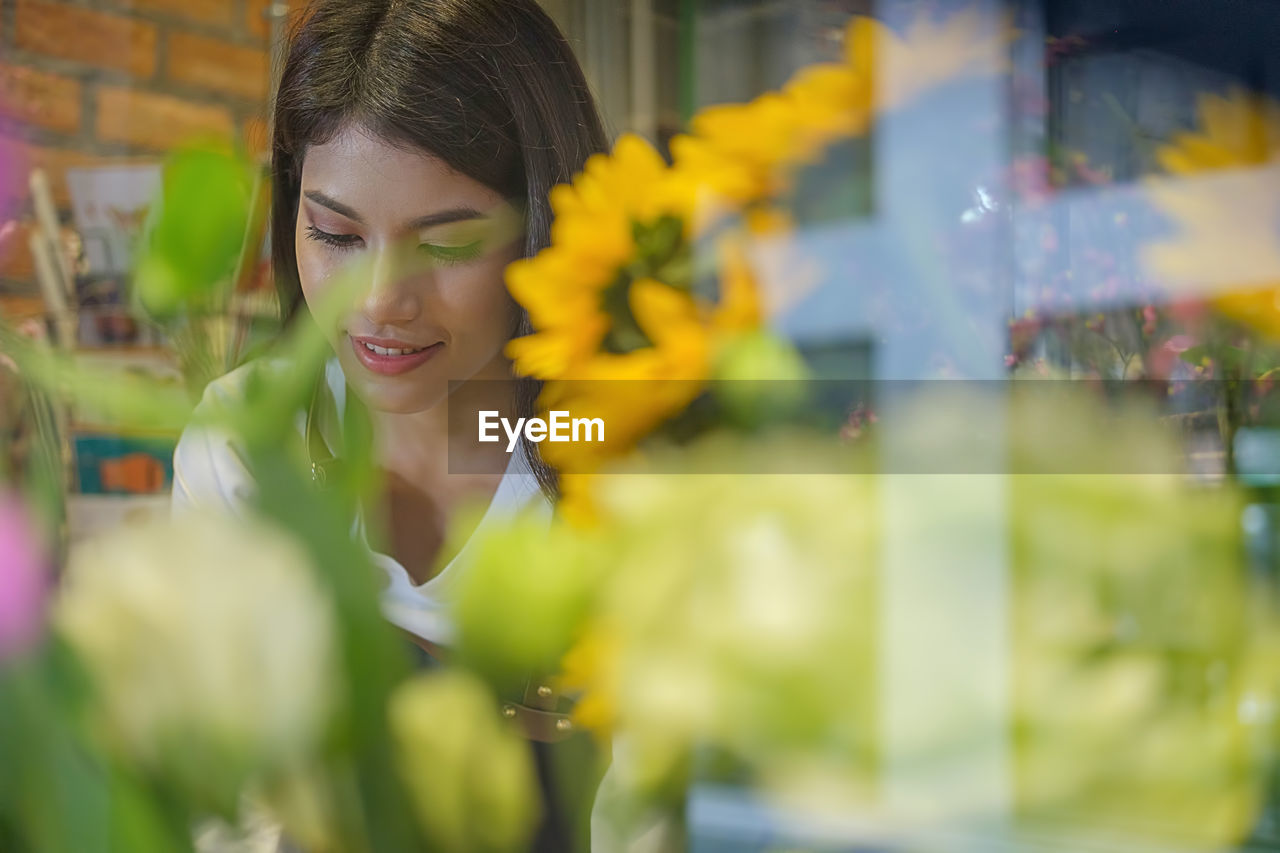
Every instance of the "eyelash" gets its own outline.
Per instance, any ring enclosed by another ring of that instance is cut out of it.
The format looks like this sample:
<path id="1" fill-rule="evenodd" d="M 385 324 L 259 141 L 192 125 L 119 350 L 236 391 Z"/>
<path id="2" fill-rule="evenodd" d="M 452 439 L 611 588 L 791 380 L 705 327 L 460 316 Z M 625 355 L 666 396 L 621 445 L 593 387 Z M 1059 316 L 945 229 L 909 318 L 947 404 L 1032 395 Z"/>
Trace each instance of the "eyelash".
<path id="1" fill-rule="evenodd" d="M 481 240 L 462 246 L 441 246 L 425 243 L 420 245 L 420 249 L 435 260 L 445 265 L 460 264 L 478 257 L 480 253 Z M 329 233 L 311 225 L 306 228 L 307 237 L 340 251 L 345 251 L 354 249 L 360 238 L 354 235 L 342 235 Z"/>
<path id="2" fill-rule="evenodd" d="M 340 235 L 320 230 L 312 224 L 306 228 L 308 238 L 338 249 L 350 249 L 360 239 L 354 235 Z"/>

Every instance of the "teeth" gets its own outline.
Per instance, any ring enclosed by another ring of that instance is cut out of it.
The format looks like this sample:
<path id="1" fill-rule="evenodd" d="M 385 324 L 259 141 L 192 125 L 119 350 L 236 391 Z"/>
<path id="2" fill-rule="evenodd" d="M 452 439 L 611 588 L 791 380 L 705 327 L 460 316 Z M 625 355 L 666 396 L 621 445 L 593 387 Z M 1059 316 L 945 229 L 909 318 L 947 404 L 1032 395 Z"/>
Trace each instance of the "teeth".
<path id="1" fill-rule="evenodd" d="M 416 353 L 421 351 L 427 347 L 413 349 L 395 348 L 386 348 L 374 345 L 367 342 L 362 342 L 367 349 L 376 354 L 383 356 L 401 356 Z"/>

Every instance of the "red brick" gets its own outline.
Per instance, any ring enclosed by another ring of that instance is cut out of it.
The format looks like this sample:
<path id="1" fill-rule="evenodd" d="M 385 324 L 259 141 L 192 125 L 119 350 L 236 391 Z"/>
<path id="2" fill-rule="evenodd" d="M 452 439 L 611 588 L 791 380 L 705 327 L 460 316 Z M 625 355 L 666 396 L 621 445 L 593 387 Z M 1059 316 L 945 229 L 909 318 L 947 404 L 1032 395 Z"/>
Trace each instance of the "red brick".
<path id="1" fill-rule="evenodd" d="M 0 64 L 0 112 L 21 122 L 64 133 L 74 133 L 79 129 L 81 114 L 81 83 L 73 78 L 41 72 L 30 68 Z"/>
<path id="2" fill-rule="evenodd" d="M 39 315 L 45 312 L 44 301 L 40 297 L 29 296 L 9 295 L 0 296 L 0 316 L 6 317 L 12 321 L 19 321 L 25 318 Z"/>
<path id="3" fill-rule="evenodd" d="M 268 61 L 266 53 L 262 49 L 242 47 L 223 40 L 186 33 L 170 33 L 168 48 L 168 76 L 171 80 L 259 101 L 265 100 L 268 84 Z"/>
<path id="4" fill-rule="evenodd" d="M 225 140 L 232 139 L 235 125 L 229 112 L 223 107 L 201 104 L 169 96 L 145 92 L 129 88 L 103 87 L 98 90 L 95 132 L 99 140 L 125 143 L 156 150 L 166 150 L 193 139 L 215 137 Z"/>
<path id="5" fill-rule="evenodd" d="M 235 4 L 229 0 L 132 0 L 132 5 L 139 9 L 163 14 L 199 23 L 223 26 L 230 26 L 233 21 Z"/>
<path id="6" fill-rule="evenodd" d="M 35 283 L 34 265 L 29 246 L 29 235 L 34 226 L 28 221 L 21 221 L 11 230 L 4 230 L 0 239 L 0 278 Z"/>
<path id="7" fill-rule="evenodd" d="M 15 35 L 17 47 L 55 57 L 77 61 L 100 67 L 121 70 L 140 77 L 151 77 L 156 69 L 157 28 L 152 24 L 127 17 L 44 0 L 17 0 Z"/>

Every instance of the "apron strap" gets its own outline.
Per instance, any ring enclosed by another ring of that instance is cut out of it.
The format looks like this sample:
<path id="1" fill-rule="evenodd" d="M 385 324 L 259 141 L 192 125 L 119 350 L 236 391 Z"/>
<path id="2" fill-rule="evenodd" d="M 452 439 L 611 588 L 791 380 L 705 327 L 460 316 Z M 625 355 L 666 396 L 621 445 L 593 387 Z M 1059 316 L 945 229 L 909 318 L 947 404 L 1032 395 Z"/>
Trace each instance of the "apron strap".
<path id="1" fill-rule="evenodd" d="M 577 728 L 567 712 L 573 702 L 556 691 L 545 679 L 529 678 L 526 683 L 522 699 L 518 702 L 504 702 L 501 709 L 502 716 L 518 723 L 530 740 L 551 743 L 562 741 L 577 733 Z"/>

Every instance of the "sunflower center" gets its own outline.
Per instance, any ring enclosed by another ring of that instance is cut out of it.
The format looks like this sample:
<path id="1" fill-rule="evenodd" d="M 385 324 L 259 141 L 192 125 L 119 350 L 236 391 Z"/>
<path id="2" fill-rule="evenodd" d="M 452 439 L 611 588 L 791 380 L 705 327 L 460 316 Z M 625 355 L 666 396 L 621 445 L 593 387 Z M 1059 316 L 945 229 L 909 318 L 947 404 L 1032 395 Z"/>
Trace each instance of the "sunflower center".
<path id="1" fill-rule="evenodd" d="M 640 326 L 631 309 L 629 295 L 631 284 L 638 279 L 651 278 L 686 292 L 691 288 L 690 250 L 683 238 L 683 223 L 678 217 L 666 215 L 649 222 L 633 223 L 633 234 L 636 250 L 634 258 L 601 293 L 601 309 L 611 320 L 610 328 L 603 342 L 604 351 L 621 354 L 654 345 L 652 341 Z"/>

